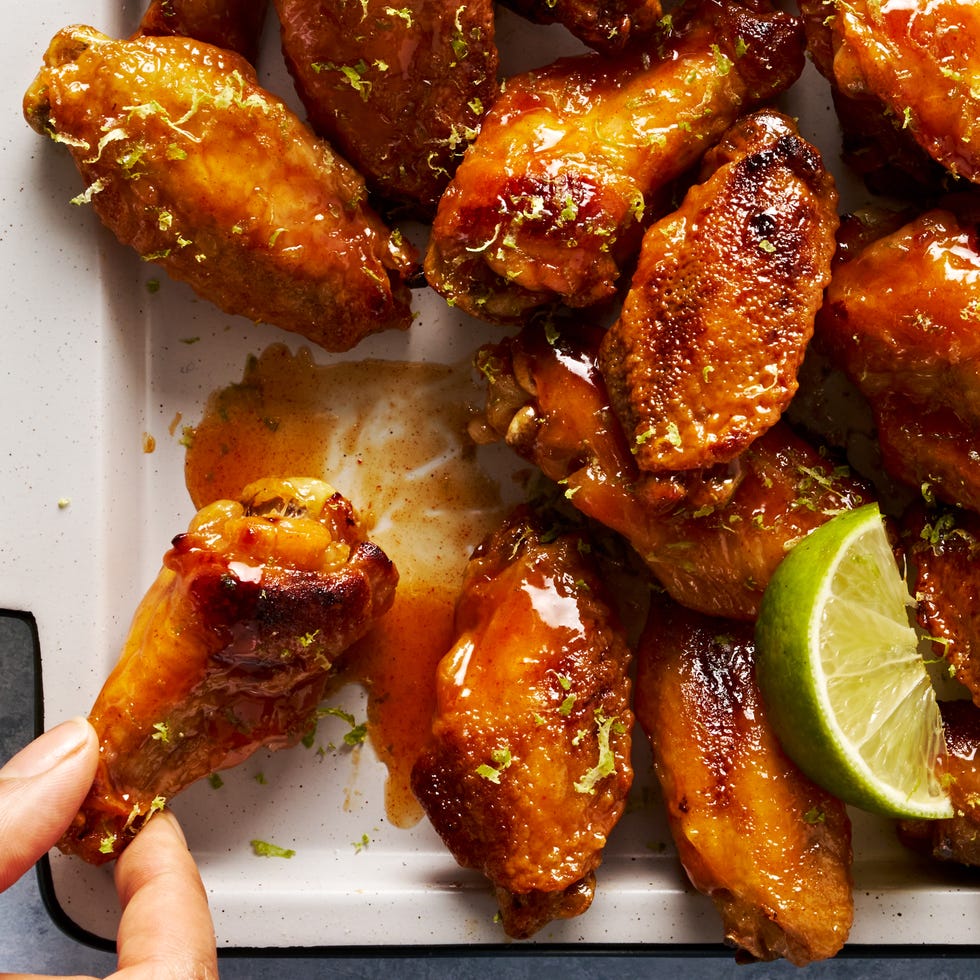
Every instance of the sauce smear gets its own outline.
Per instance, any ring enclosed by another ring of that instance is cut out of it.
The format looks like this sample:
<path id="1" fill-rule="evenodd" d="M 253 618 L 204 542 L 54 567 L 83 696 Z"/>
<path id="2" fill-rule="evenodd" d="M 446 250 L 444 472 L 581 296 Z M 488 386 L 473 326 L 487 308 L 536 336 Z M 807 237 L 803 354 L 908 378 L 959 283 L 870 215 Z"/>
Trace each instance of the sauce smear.
<path id="1" fill-rule="evenodd" d="M 386 812 L 393 825 L 408 828 L 418 822 L 424 812 L 409 787 L 412 767 L 430 732 L 435 703 L 435 673 L 439 661 L 452 645 L 455 595 L 447 590 L 434 588 L 430 591 L 404 590 L 399 586 L 393 607 L 374 631 L 352 648 L 342 670 L 343 678 L 361 683 L 368 693 L 368 730 L 376 753 L 388 769 L 385 797 Z"/>
<path id="2" fill-rule="evenodd" d="M 387 767 L 386 811 L 394 825 L 408 828 L 423 816 L 408 784 L 413 763 L 431 728 L 436 664 L 451 647 L 453 611 L 463 570 L 473 548 L 504 516 L 498 481 L 484 469 L 465 431 L 479 393 L 466 366 L 377 360 L 316 364 L 307 348 L 294 353 L 278 343 L 247 363 L 241 382 L 212 392 L 199 423 L 190 434 L 185 464 L 186 485 L 196 508 L 221 498 L 237 498 L 246 484 L 267 476 L 307 476 L 326 480 L 353 502 L 374 541 L 392 558 L 401 575 L 394 606 L 374 631 L 348 652 L 336 683 L 362 683 L 368 694 L 368 733 L 376 753 Z"/>

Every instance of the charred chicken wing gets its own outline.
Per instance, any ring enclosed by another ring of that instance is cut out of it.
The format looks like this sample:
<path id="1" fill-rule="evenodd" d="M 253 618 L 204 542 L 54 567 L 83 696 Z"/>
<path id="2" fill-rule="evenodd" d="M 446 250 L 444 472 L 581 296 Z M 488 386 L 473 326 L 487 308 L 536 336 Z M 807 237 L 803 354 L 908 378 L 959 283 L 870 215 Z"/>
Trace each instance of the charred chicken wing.
<path id="1" fill-rule="evenodd" d="M 276 749 L 293 745 L 311 729 L 334 660 L 367 630 L 392 603 L 398 574 L 387 556 L 365 537 L 348 502 L 324 482 L 305 480 L 264 480 L 245 488 L 241 501 L 221 500 L 202 508 L 165 555 L 161 571 L 138 608 L 120 658 L 95 701 L 90 718 L 101 738 L 99 767 L 92 788 L 59 847 L 94 864 L 112 860 L 124 849 L 148 816 L 195 780 L 239 763 L 260 747 Z"/>
<path id="2" fill-rule="evenodd" d="M 642 477 L 612 410 L 594 356 L 600 335 L 567 327 L 549 338 L 545 330 L 533 328 L 481 351 L 477 361 L 488 381 L 488 401 L 484 418 L 471 429 L 478 442 L 501 439 L 564 488 L 565 495 L 578 510 L 624 536 L 664 587 L 678 602 L 707 613 L 741 619 L 753 619 L 768 580 L 790 545 L 841 510 L 869 501 L 869 489 L 844 467 L 839 467 L 780 422 L 757 440 L 723 473 L 695 473 L 680 493 Z"/>
<path id="3" fill-rule="evenodd" d="M 451 302 L 476 317 L 503 323 L 522 322 L 530 310 L 560 302 L 576 307 L 593 305 L 614 295 L 623 265 L 638 250 L 647 211 L 653 212 L 666 185 L 692 166 L 740 113 L 791 85 L 802 69 L 802 32 L 795 18 L 773 11 L 766 1 L 691 0 L 648 39 L 616 56 L 586 55 L 561 59 L 550 66 L 509 79 L 439 204 L 425 262 L 427 281 Z"/>
<path id="4" fill-rule="evenodd" d="M 328 139 L 366 178 L 370 187 L 386 200 L 430 215 L 497 91 L 497 54 L 494 39 L 494 15 L 491 0 L 462 3 L 451 0 L 425 0 L 401 7 L 379 0 L 350 3 L 340 0 L 276 0 L 285 58 L 313 128 Z"/>
<path id="5" fill-rule="evenodd" d="M 224 310 L 299 333 L 328 350 L 347 350 L 368 334 L 390 328 L 406 329 L 411 322 L 410 293 L 403 280 L 416 268 L 411 253 L 366 204 L 364 181 L 279 100 L 259 87 L 254 70 L 241 56 L 182 37 L 141 37 L 119 42 L 85 26 L 61 30 L 49 46 L 43 67 L 24 97 L 24 114 L 35 130 L 67 145 L 87 186 L 77 201 L 89 201 L 115 235 Z"/>
<path id="6" fill-rule="evenodd" d="M 190 37 L 206 43 L 238 52 L 255 65 L 257 57 L 260 37 L 268 8 L 268 0 L 152 0 L 140 23 L 140 34 Z"/>
<path id="7" fill-rule="evenodd" d="M 648 737 L 680 861 L 693 885 L 711 898 L 721 915 L 726 941 L 735 946 L 743 960 L 770 960 L 783 957 L 798 965 L 833 956 L 846 941 L 853 917 L 851 881 L 851 826 L 844 805 L 811 782 L 783 752 L 768 723 L 754 674 L 752 626 L 703 617 L 665 601 L 655 602 L 637 654 L 636 714 Z"/>
<path id="8" fill-rule="evenodd" d="M 575 916 L 589 907 L 606 838 L 622 813 L 632 778 L 629 651 L 613 614 L 602 597 L 604 588 L 577 534 L 551 537 L 521 508 L 476 550 L 466 571 L 456 614 L 457 641 L 437 667 L 437 704 L 430 743 L 413 768 L 412 787 L 432 823 L 460 865 L 482 871 L 494 885 L 505 931 L 514 938 L 526 938 L 554 919 Z"/>
<path id="9" fill-rule="evenodd" d="M 980 468 L 975 447 L 980 415 L 980 259 L 976 216 L 959 216 L 950 210 L 936 209 L 925 214 L 895 232 L 879 238 L 836 269 L 815 327 L 819 343 L 868 399 L 875 418 L 884 468 L 895 478 L 915 488 L 928 484 L 939 498 L 980 511 Z"/>
<path id="10" fill-rule="evenodd" d="M 838 222 L 836 189 L 816 149 L 801 139 L 792 120 L 773 111 L 760 111 L 736 123 L 705 161 L 706 180 L 690 190 L 679 209 L 652 226 L 644 236 L 639 262 L 620 316 L 603 338 L 598 363 L 640 470 L 658 473 L 695 470 L 730 462 L 779 419 L 797 389 L 797 376 L 830 273 Z"/>

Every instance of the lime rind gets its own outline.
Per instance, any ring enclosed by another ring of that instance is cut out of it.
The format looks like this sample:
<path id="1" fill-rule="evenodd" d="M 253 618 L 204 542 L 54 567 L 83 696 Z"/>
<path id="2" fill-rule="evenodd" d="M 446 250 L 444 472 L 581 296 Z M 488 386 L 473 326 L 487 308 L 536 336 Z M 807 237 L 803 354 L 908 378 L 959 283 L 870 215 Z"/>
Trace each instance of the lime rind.
<path id="1" fill-rule="evenodd" d="M 799 543 L 779 566 L 763 599 L 756 634 L 758 676 L 772 724 L 787 753 L 812 779 L 849 804 L 894 817 L 932 819 L 952 816 L 952 808 L 936 777 L 936 762 L 945 750 L 942 722 L 937 702 L 908 612 L 912 602 L 890 549 L 877 505 L 869 505 L 837 516 Z"/>

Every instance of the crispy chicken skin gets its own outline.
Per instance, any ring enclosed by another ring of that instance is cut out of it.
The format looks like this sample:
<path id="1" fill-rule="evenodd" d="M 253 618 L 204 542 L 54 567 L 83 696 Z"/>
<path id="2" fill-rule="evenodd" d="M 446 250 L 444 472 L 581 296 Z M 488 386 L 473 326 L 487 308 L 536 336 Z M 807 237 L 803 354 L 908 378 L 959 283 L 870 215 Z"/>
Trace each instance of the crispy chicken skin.
<path id="1" fill-rule="evenodd" d="M 364 181 L 277 98 L 259 88 L 254 70 L 242 56 L 183 37 L 140 37 L 126 41 L 113 40 L 89 27 L 64 28 L 50 43 L 42 69 L 24 97 L 24 115 L 35 130 L 67 145 L 88 188 L 79 200 L 90 200 L 98 215 L 117 237 L 225 311 L 294 331 L 330 351 L 348 350 L 370 333 L 411 324 L 410 293 L 402 279 L 415 272 L 414 256 L 366 204 Z"/>
<path id="2" fill-rule="evenodd" d="M 577 916 L 591 904 L 604 844 L 622 813 L 632 780 L 629 652 L 624 636 L 604 597 L 604 587 L 578 533 L 554 536 L 541 529 L 526 510 L 520 507 L 477 548 L 466 570 L 456 613 L 457 641 L 437 667 L 437 702 L 430 745 L 423 750 L 412 772 L 412 787 L 431 822 L 461 866 L 479 870 L 493 882 L 506 934 L 526 939 L 553 919 Z"/>
<path id="3" fill-rule="evenodd" d="M 830 273 L 838 223 L 836 187 L 817 150 L 800 137 L 794 123 L 782 114 L 764 109 L 738 121 L 706 158 L 703 169 L 708 178 L 691 189 L 678 209 L 651 227 L 644 236 L 639 262 L 621 313 L 602 341 L 598 364 L 640 470 L 658 473 L 702 469 L 731 461 L 779 419 L 798 387 L 797 376 Z"/>
<path id="4" fill-rule="evenodd" d="M 792 545 L 839 512 L 870 501 L 871 490 L 847 468 L 834 462 L 783 423 L 778 423 L 749 447 L 738 460 L 740 470 L 735 491 L 727 502 L 716 506 L 685 503 L 648 526 L 646 537 L 632 541 L 644 562 L 679 603 L 708 614 L 747 620 L 756 617 L 763 592 L 777 566 Z"/>
<path id="5" fill-rule="evenodd" d="M 753 632 L 751 625 L 703 617 L 661 599 L 655 600 L 637 653 L 636 716 L 648 737 L 679 859 L 694 886 L 712 899 L 721 916 L 726 941 L 737 948 L 740 960 L 770 960 L 782 957 L 799 966 L 835 955 L 846 941 L 854 914 L 851 887 L 851 825 L 844 805 L 811 782 L 785 755 L 769 725 L 754 674 Z"/>
<path id="6" fill-rule="evenodd" d="M 818 343 L 864 394 L 874 414 L 885 469 L 895 478 L 917 489 L 927 483 L 938 498 L 980 511 L 980 467 L 975 454 L 975 436 L 980 419 L 980 246 L 977 235 L 977 216 L 965 208 L 962 217 L 947 209 L 934 209 L 870 244 L 836 269 L 815 326 Z"/>
<path id="7" fill-rule="evenodd" d="M 980 183 L 980 6 L 970 0 L 837 0 L 829 23 L 833 48 L 833 77 L 844 95 L 872 97 L 899 128 L 908 131 L 923 149 L 953 175 Z"/>
<path id="8" fill-rule="evenodd" d="M 899 821 L 898 837 L 906 846 L 942 861 L 980 867 L 980 709 L 970 701 L 939 702 L 944 724 L 947 752 L 942 773 L 943 782 L 947 787 L 956 813 L 952 818 L 932 821 Z"/>
<path id="9" fill-rule="evenodd" d="M 140 24 L 139 34 L 146 35 L 185 36 L 237 52 L 255 65 L 257 58 L 260 38 L 268 9 L 268 0 L 151 0 Z"/>
<path id="10" fill-rule="evenodd" d="M 489 0 L 461 3 L 456 0 L 425 0 L 400 8 L 383 0 L 350 3 L 345 0 L 276 0 L 285 59 L 314 130 L 327 138 L 365 177 L 370 188 L 386 201 L 430 216 L 466 147 L 477 131 L 483 113 L 494 100 L 498 87 L 493 4 Z"/>
<path id="11" fill-rule="evenodd" d="M 660 0 L 504 0 L 506 6 L 532 22 L 544 24 L 560 23 L 588 46 L 604 54 L 615 54 L 653 30 L 662 12 Z"/>
<path id="12" fill-rule="evenodd" d="M 934 638 L 933 651 L 937 657 L 945 659 L 951 675 L 968 689 L 975 703 L 980 707 L 980 516 L 965 509 L 938 507 L 927 511 L 916 506 L 903 516 L 902 524 L 906 558 L 914 575 L 913 593 L 917 601 L 917 620 L 926 634 Z"/>
<path id="13" fill-rule="evenodd" d="M 585 55 L 561 59 L 546 67 L 508 79 L 440 202 L 424 264 L 428 282 L 448 300 L 474 316 L 499 323 L 522 323 L 531 310 L 559 303 L 582 308 L 612 298 L 624 264 L 634 258 L 642 236 L 645 214 L 655 212 L 668 184 L 691 167 L 741 112 L 787 88 L 804 66 L 802 32 L 796 19 L 771 9 L 766 0 L 691 0 L 647 39 L 617 56 Z"/>
<path id="14" fill-rule="evenodd" d="M 97 698 L 89 718 L 101 737 L 100 758 L 94 784 L 58 847 L 96 864 L 115 859 L 152 812 L 197 779 L 239 763 L 259 748 L 277 749 L 293 745 L 310 730 L 334 660 L 367 630 L 392 604 L 398 574 L 387 556 L 365 537 L 348 501 L 324 482 L 308 479 L 269 479 L 246 486 L 241 501 L 220 500 L 201 509 L 163 558 L 163 568 L 138 607 L 120 658 Z"/>
<path id="15" fill-rule="evenodd" d="M 765 586 L 789 546 L 838 512 L 869 501 L 869 489 L 844 467 L 839 467 L 780 422 L 757 440 L 724 473 L 695 472 L 681 494 L 668 495 L 661 484 L 642 477 L 615 417 L 594 358 L 601 333 L 565 327 L 549 340 L 544 330 L 534 327 L 480 351 L 477 362 L 488 383 L 487 410 L 471 431 L 478 441 L 501 439 L 564 488 L 565 495 L 578 510 L 624 536 L 674 599 L 702 612 L 739 619 L 754 618 Z"/>

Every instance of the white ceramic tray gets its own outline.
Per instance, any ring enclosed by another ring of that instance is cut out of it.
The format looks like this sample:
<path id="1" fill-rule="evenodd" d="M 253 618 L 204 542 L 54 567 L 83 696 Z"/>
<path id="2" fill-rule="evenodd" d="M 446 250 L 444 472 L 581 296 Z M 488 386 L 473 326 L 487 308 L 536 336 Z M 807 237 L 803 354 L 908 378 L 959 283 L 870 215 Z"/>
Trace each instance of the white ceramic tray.
<path id="1" fill-rule="evenodd" d="M 157 571 L 162 553 L 194 512 L 184 484 L 180 431 L 170 432 L 176 417 L 194 424 L 210 391 L 240 379 L 246 359 L 276 342 L 303 346 L 295 337 L 224 316 L 169 280 L 151 297 L 145 282 L 160 275 L 104 231 L 92 211 L 68 203 L 82 188 L 67 153 L 32 132 L 21 117 L 20 98 L 38 68 L 50 37 L 66 24 L 82 22 L 122 37 L 136 25 L 142 6 L 129 0 L 47 0 L 6 9 L 0 130 L 0 263 L 4 271 L 0 368 L 0 492 L 0 608 L 32 612 L 39 634 L 45 726 L 88 709 L 119 650 L 135 605 Z M 210 894 L 220 946 L 234 948 L 440 947 L 475 943 L 492 949 L 503 942 L 490 893 L 480 876 L 460 871 L 424 820 L 409 831 L 391 826 L 384 813 L 384 768 L 367 748 L 321 757 L 301 749 L 261 757 L 227 775 L 220 793 L 202 782 L 174 801 Z M 637 799 L 608 846 L 595 902 L 585 916 L 545 928 L 528 947 L 669 949 L 718 944 L 721 928 L 710 902 L 686 887 L 647 773 L 648 759 L 639 746 Z M 851 946 L 963 947 L 976 941 L 980 892 L 975 879 L 923 865 L 897 845 L 890 824 L 855 813 L 855 920 Z M 418 295 L 421 316 L 410 334 L 375 337 L 347 356 L 463 362 L 494 330 L 464 322 L 431 293 Z M 50 864 L 50 896 L 71 928 L 96 939 L 113 937 L 117 918 L 111 873 L 53 853 Z M 531 28 L 503 13 L 499 31 L 507 68 L 525 68 L 577 47 L 560 29 Z M 836 166 L 837 135 L 824 83 L 809 69 L 787 104 Z M 262 67 L 268 85 L 295 104 L 270 22 Z M 298 852 L 292 861 L 256 858 L 248 846 L 253 837 L 274 841 Z M 364 714 L 352 689 L 338 699 L 355 714 Z M 145 433 L 156 438 L 155 452 L 143 452 Z"/>

